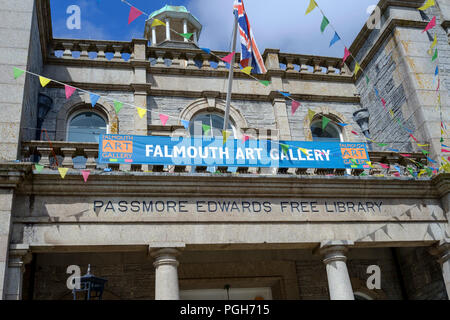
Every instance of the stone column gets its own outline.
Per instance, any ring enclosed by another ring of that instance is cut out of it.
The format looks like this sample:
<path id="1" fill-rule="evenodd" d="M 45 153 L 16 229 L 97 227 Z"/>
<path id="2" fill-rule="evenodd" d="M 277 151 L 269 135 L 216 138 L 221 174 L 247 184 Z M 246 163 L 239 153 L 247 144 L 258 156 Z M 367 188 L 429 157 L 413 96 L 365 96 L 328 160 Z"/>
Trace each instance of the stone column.
<path id="1" fill-rule="evenodd" d="M 176 257 L 180 254 L 179 250 L 172 248 L 163 248 L 156 251 L 151 254 L 155 259 L 154 265 L 155 269 L 155 300 L 179 300 L 179 289 L 177 268 L 179 264 Z"/>
<path id="2" fill-rule="evenodd" d="M 25 271 L 25 264 L 31 263 L 31 255 L 28 245 L 14 245 L 10 247 L 9 254 L 8 265 L 5 290 L 5 300 L 21 300 L 22 298 L 23 275 Z"/>
<path id="3" fill-rule="evenodd" d="M 450 301 L 450 239 L 447 238 L 440 241 L 437 247 L 437 250 L 435 250 L 439 258 L 438 259 L 442 269 L 442 273 L 448 298 Z"/>
<path id="4" fill-rule="evenodd" d="M 183 33 L 187 33 L 188 32 L 187 25 L 187 20 L 185 19 L 183 19 Z M 184 38 L 184 42 L 188 42 L 188 39 Z"/>
<path id="5" fill-rule="evenodd" d="M 156 46 L 157 41 L 156 32 L 156 27 L 152 27 L 152 46 Z"/>
<path id="6" fill-rule="evenodd" d="M 346 255 L 347 250 L 346 245 L 351 243 L 348 241 L 329 241 L 321 244 L 320 248 L 320 252 L 324 257 L 323 261 L 326 266 L 327 277 L 328 281 L 330 296 L 330 300 L 354 300 L 354 296 L 348 271 L 346 264 Z"/>
<path id="7" fill-rule="evenodd" d="M 166 40 L 170 41 L 171 40 L 170 31 L 170 19 L 168 18 L 165 19 L 166 27 Z"/>

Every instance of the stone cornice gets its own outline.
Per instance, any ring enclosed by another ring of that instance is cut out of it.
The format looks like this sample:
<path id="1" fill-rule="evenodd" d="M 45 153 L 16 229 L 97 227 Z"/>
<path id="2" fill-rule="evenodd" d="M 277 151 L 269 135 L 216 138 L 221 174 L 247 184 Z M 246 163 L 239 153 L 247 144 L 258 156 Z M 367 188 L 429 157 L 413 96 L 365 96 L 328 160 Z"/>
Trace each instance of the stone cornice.
<path id="1" fill-rule="evenodd" d="M 448 173 L 444 173 L 437 176 L 433 179 L 433 183 L 435 187 L 435 188 L 441 197 L 449 193 L 450 191 L 450 174 Z"/>
<path id="2" fill-rule="evenodd" d="M 32 170 L 31 164 L 27 163 L 4 163 L 0 162 L 0 188 L 16 188 L 23 180 L 26 176 L 31 174 Z"/>
<path id="3" fill-rule="evenodd" d="M 428 199 L 439 198 L 440 194 L 435 186 L 434 180 L 441 179 L 440 175 L 432 180 L 414 180 L 406 178 L 344 177 L 302 176 L 284 175 L 271 176 L 265 175 L 199 174 L 116 172 L 107 173 L 100 171 L 92 172 L 87 184 L 83 182 L 78 171 L 69 170 L 63 181 L 56 170 L 45 169 L 40 173 L 25 181 L 17 191 L 22 194 L 73 196 L 97 195 L 112 196 L 153 196 L 170 197 L 181 196 L 194 197 L 198 196 L 235 197 L 268 197 L 272 198 L 293 197 L 297 198 L 308 197 L 335 197 L 342 198 L 346 197 L 363 198 L 409 198 Z"/>

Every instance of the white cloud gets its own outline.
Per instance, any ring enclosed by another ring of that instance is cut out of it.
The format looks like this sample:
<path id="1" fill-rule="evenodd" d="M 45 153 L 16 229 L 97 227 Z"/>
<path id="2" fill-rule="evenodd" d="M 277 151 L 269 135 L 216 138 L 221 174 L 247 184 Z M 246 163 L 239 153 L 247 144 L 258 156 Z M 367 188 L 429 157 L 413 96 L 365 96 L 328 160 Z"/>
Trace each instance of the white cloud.
<path id="1" fill-rule="evenodd" d="M 336 28 L 344 42 L 336 43 L 330 50 L 329 43 L 334 34 L 330 25 L 322 36 L 320 29 L 322 16 L 317 8 L 311 13 L 305 16 L 305 12 L 310 0 L 280 0 L 276 1 L 258 0 L 245 0 L 245 6 L 256 39 L 261 53 L 266 48 L 276 48 L 284 52 L 320 55 L 325 56 L 343 56 L 343 43 L 349 46 L 361 29 L 368 17 L 367 7 L 373 4 L 375 0 L 323 0 L 318 2 L 331 22 Z M 233 23 L 233 17 L 232 13 L 233 1 L 215 0 L 189 0 L 187 7 L 202 23 L 203 29 L 199 45 L 216 50 L 230 51 L 231 36 Z"/>

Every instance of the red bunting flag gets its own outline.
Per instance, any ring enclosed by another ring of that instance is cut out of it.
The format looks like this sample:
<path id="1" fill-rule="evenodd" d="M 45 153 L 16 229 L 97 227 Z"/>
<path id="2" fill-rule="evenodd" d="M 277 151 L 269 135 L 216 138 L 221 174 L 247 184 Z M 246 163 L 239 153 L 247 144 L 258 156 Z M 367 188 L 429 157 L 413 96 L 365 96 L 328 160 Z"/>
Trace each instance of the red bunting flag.
<path id="1" fill-rule="evenodd" d="M 90 174 L 90 170 L 82 170 L 81 172 L 85 183 L 86 183 Z"/>
<path id="2" fill-rule="evenodd" d="M 411 134 L 409 134 L 412 139 L 416 142 L 418 142 L 418 140 Z"/>
<path id="3" fill-rule="evenodd" d="M 66 85 L 65 86 L 65 91 L 66 99 L 69 99 L 71 96 L 76 90 L 76 88 Z"/>
<path id="4" fill-rule="evenodd" d="M 132 7 L 131 6 L 128 20 L 128 24 L 129 24 L 137 18 L 143 14 L 141 11 L 134 7 Z"/>
<path id="5" fill-rule="evenodd" d="M 345 48 L 343 60 L 344 63 L 351 54 L 349 50 L 348 50 L 346 46 Z"/>
<path id="6" fill-rule="evenodd" d="M 235 53 L 236 52 L 233 52 L 228 55 L 220 59 L 223 61 L 228 63 L 229 64 L 230 64 Z"/>
<path id="7" fill-rule="evenodd" d="M 358 133 L 354 131 L 351 131 L 353 134 L 358 135 Z"/>
<path id="8" fill-rule="evenodd" d="M 165 126 L 169 118 L 170 117 L 164 114 L 159 114 L 160 119 L 163 125 Z"/>
<path id="9" fill-rule="evenodd" d="M 292 115 L 294 115 L 294 114 L 298 108 L 301 104 L 298 102 L 294 100 L 292 102 Z"/>
<path id="10" fill-rule="evenodd" d="M 434 16 L 431 21 L 430 21 L 426 27 L 422 32 L 423 33 L 435 27 L 436 25 L 436 16 Z"/>
<path id="11" fill-rule="evenodd" d="M 381 101 L 383 105 L 383 107 L 386 107 L 386 102 L 384 98 L 381 98 Z"/>

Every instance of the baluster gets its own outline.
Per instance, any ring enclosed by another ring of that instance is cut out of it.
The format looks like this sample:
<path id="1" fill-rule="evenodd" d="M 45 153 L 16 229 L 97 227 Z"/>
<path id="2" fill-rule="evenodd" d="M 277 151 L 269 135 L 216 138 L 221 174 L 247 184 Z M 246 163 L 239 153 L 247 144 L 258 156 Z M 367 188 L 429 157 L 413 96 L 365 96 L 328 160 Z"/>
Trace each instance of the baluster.
<path id="1" fill-rule="evenodd" d="M 155 51 L 155 53 L 157 57 L 156 64 L 155 66 L 159 66 L 160 67 L 165 66 L 164 55 L 165 55 L 165 51 L 163 51 L 157 50 L 159 51 Z"/>
<path id="2" fill-rule="evenodd" d="M 286 60 L 286 72 L 296 72 L 294 66 L 293 61 L 294 63 L 294 58 L 290 57 L 287 57 Z"/>
<path id="3" fill-rule="evenodd" d="M 300 73 L 304 73 L 309 72 L 308 67 L 308 60 L 304 59 L 300 59 Z"/>
<path id="4" fill-rule="evenodd" d="M 314 67 L 314 71 L 312 72 L 317 73 L 322 73 L 322 69 L 320 65 L 320 61 L 318 60 L 314 60 L 313 63 Z"/>
<path id="5" fill-rule="evenodd" d="M 37 147 L 37 150 L 38 152 L 41 156 L 39 162 L 39 164 L 45 167 L 49 167 L 50 165 L 50 161 L 49 157 L 52 151 L 52 149 L 51 148 L 43 147 Z"/>
<path id="6" fill-rule="evenodd" d="M 327 73 L 328 74 L 333 73 L 331 74 L 335 74 L 335 69 L 332 63 L 333 62 L 329 62 L 328 64 Z"/>
<path id="7" fill-rule="evenodd" d="M 96 169 L 97 166 L 96 159 L 98 156 L 98 150 L 96 149 L 85 149 L 84 152 L 85 153 L 87 158 L 86 165 L 86 169 Z"/>
<path id="8" fill-rule="evenodd" d="M 194 53 L 186 53 L 187 61 L 188 59 L 187 63 L 187 67 L 185 68 L 190 69 L 197 69 L 197 66 L 196 66 L 194 61 L 195 55 Z"/>
<path id="9" fill-rule="evenodd" d="M 97 59 L 100 60 L 106 60 L 106 56 L 105 53 L 107 46 L 108 45 L 102 44 L 98 44 L 96 45 L 97 51 Z"/>
<path id="10" fill-rule="evenodd" d="M 63 58 L 72 58 L 72 51 L 73 43 L 64 42 L 66 43 L 62 43 L 63 48 L 64 46 Z"/>
<path id="11" fill-rule="evenodd" d="M 76 148 L 66 147 L 64 147 L 60 149 L 62 153 L 64 158 L 63 157 L 62 166 L 64 167 L 73 168 L 74 166 L 73 160 L 73 156 L 76 151 Z"/>
<path id="12" fill-rule="evenodd" d="M 87 44 L 79 44 L 79 45 L 81 49 L 80 55 L 80 59 L 88 59 L 89 57 L 89 52 L 88 54 L 89 46 L 91 45 Z"/>
<path id="13" fill-rule="evenodd" d="M 202 54 L 203 63 L 202 65 L 202 69 L 211 69 L 210 64 L 210 55 L 206 54 Z"/>
<path id="14" fill-rule="evenodd" d="M 114 53 L 114 55 L 112 60 L 117 61 L 118 61 L 122 59 L 121 54 L 121 50 L 122 52 L 123 46 L 121 45 L 114 45 L 112 46 Z"/>

